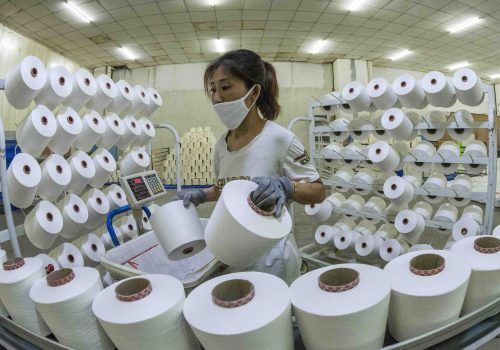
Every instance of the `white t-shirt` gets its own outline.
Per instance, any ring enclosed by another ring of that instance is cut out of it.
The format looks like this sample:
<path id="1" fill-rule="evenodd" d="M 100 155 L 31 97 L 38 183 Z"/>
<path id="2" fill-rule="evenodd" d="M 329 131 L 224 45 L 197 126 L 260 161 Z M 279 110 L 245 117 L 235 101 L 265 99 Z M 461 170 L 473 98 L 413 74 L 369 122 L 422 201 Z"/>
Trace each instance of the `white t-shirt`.
<path id="1" fill-rule="evenodd" d="M 313 182 L 321 178 L 310 161 L 310 157 L 299 139 L 289 130 L 271 121 L 267 121 L 262 131 L 248 144 L 236 151 L 228 151 L 225 133 L 216 143 L 214 151 L 214 171 L 216 184 L 221 192 L 224 185 L 231 180 L 242 179 L 249 180 L 254 177 L 263 176 L 285 176 L 294 181 Z"/>

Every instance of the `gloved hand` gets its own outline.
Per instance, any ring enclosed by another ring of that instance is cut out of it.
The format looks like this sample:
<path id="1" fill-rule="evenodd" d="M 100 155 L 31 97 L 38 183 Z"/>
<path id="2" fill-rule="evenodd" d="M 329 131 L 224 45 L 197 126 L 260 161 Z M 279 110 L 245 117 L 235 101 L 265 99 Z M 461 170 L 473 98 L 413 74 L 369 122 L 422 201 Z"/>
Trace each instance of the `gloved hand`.
<path id="1" fill-rule="evenodd" d="M 258 184 L 257 189 L 251 194 L 251 199 L 257 207 L 263 210 L 268 210 L 274 206 L 275 206 L 275 217 L 281 217 L 282 209 L 286 201 L 293 198 L 295 190 L 292 181 L 286 177 L 282 176 L 283 177 L 255 177 L 250 180 Z"/>
<path id="2" fill-rule="evenodd" d="M 176 196 L 176 200 L 183 200 L 183 204 L 185 208 L 188 208 L 190 203 L 193 203 L 196 207 L 200 204 L 204 203 L 206 201 L 206 197 L 205 193 L 201 190 L 198 190 L 194 191 L 181 191 L 177 192 Z"/>

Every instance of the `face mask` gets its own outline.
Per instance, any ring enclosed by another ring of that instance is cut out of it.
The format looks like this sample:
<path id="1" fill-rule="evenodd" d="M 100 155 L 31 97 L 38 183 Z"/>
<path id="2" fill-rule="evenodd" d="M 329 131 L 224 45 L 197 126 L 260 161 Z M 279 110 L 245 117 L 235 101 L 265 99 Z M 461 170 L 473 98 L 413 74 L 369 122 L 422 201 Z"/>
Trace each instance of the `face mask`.
<path id="1" fill-rule="evenodd" d="M 223 124 L 230 130 L 234 130 L 241 124 L 256 101 L 254 101 L 250 107 L 247 107 L 245 103 L 246 98 L 250 95 L 253 90 L 255 86 L 255 84 L 248 92 L 246 95 L 239 99 L 232 101 L 214 104 L 213 107 L 214 110 Z"/>

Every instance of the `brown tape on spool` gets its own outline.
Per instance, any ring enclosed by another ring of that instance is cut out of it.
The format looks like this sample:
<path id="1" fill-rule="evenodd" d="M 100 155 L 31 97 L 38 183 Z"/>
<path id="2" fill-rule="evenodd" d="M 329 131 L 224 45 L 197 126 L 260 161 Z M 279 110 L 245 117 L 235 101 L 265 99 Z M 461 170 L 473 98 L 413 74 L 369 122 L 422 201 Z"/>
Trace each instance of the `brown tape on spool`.
<path id="1" fill-rule="evenodd" d="M 430 276 L 435 275 L 439 273 L 444 270 L 445 266 L 445 259 L 441 255 L 435 254 L 422 254 L 417 256 L 416 256 L 410 260 L 409 267 L 410 271 L 415 274 L 421 276 Z"/>
<path id="2" fill-rule="evenodd" d="M 61 286 L 66 284 L 72 281 L 75 277 L 74 271 L 70 268 L 64 268 L 59 270 L 51 272 L 46 278 L 46 283 L 47 281 L 48 286 L 53 287 Z"/>
<path id="3" fill-rule="evenodd" d="M 255 290 L 253 285 L 250 281 L 242 279 L 233 279 L 222 282 L 212 289 L 212 300 L 216 305 L 227 308 L 233 308 L 242 306 L 250 302 L 254 298 L 255 294 Z"/>
<path id="4" fill-rule="evenodd" d="M 253 193 L 254 192 L 251 192 L 248 197 L 247 200 L 250 207 L 253 210 L 258 214 L 264 216 L 273 216 L 275 213 L 275 208 L 274 208 L 270 211 L 266 211 L 261 209 L 252 201 L 251 197 Z"/>
<path id="5" fill-rule="evenodd" d="M 493 254 L 499 252 L 500 252 L 500 240 L 496 237 L 478 237 L 474 242 L 474 246 L 475 250 L 481 253 L 486 254 Z"/>
<path id="6" fill-rule="evenodd" d="M 119 300 L 127 302 L 131 302 L 140 300 L 149 295 L 152 291 L 152 287 L 151 283 L 148 279 L 144 278 L 135 278 L 125 281 L 120 284 L 115 288 L 115 292 L 116 296 Z"/>
<path id="7" fill-rule="evenodd" d="M 24 266 L 25 262 L 24 258 L 20 257 L 16 257 L 12 259 L 10 259 L 8 260 L 3 263 L 3 269 L 6 271 L 10 271 L 15 270 Z"/>
<path id="8" fill-rule="evenodd" d="M 347 291 L 352 289 L 358 285 L 360 280 L 359 276 L 359 272 L 353 269 L 349 268 L 334 268 L 329 270 L 322 273 L 318 278 L 318 284 L 319 288 L 327 292 L 342 292 Z"/>

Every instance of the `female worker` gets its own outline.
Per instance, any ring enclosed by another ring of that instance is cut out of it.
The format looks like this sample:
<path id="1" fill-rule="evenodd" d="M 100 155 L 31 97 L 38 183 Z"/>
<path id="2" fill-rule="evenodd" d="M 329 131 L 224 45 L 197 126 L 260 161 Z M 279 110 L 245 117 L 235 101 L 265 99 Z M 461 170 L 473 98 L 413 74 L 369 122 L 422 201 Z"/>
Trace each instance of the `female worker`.
<path id="1" fill-rule="evenodd" d="M 216 201 L 227 182 L 236 179 L 252 180 L 258 184 L 258 188 L 254 191 L 252 199 L 257 206 L 266 210 L 275 206 L 276 216 L 280 216 L 284 205 L 293 201 L 303 204 L 313 204 L 322 202 L 325 197 L 325 191 L 319 176 L 302 144 L 292 132 L 273 122 L 280 114 L 280 106 L 278 102 L 278 85 L 274 67 L 269 63 L 264 61 L 254 52 L 247 50 L 234 50 L 223 55 L 209 65 L 204 74 L 205 89 L 212 102 L 214 111 L 228 130 L 216 143 L 214 151 L 214 170 L 216 183 L 212 188 L 201 190 L 179 192 L 178 197 L 182 199 L 186 207 L 192 202 L 195 206 L 208 201 Z M 272 250 L 249 269 L 274 274 L 290 283 L 300 275 L 300 259 L 293 236 L 289 235 L 277 244 Z"/>

